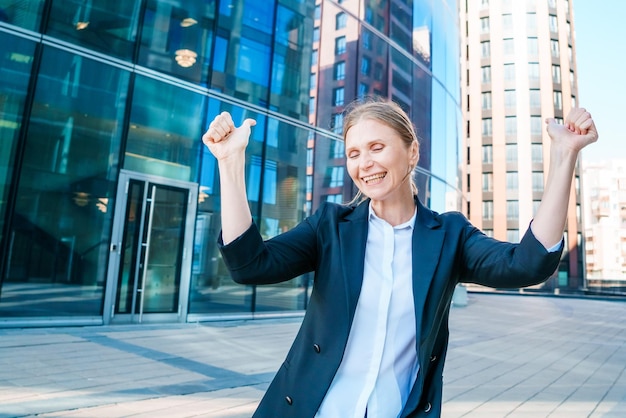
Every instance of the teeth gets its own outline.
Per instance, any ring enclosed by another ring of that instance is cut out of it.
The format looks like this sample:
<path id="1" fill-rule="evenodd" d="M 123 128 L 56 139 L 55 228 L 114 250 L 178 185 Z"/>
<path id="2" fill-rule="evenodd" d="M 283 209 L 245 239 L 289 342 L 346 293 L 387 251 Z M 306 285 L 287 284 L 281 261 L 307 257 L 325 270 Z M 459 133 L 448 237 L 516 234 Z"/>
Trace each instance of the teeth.
<path id="1" fill-rule="evenodd" d="M 378 173 L 380 174 L 376 174 L 369 176 L 363 177 L 363 180 L 367 183 L 371 181 L 372 181 L 384 178 L 386 174 L 387 173 Z"/>

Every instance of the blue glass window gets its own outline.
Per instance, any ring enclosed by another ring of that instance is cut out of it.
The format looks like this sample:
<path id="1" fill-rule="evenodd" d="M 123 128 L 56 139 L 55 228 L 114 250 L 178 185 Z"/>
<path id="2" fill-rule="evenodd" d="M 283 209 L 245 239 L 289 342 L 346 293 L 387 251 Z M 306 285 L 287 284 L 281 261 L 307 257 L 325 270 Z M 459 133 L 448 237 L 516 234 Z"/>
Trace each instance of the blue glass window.
<path id="1" fill-rule="evenodd" d="M 237 77 L 250 81 L 256 84 L 267 86 L 269 82 L 270 54 L 270 47 L 261 43 L 250 40 L 243 37 L 240 42 L 237 71 Z"/>
<path id="2" fill-rule="evenodd" d="M 261 1 L 257 0 L 245 0 L 243 6 L 243 24 L 268 34 L 272 34 L 274 27 L 274 0 L 265 0 Z"/>

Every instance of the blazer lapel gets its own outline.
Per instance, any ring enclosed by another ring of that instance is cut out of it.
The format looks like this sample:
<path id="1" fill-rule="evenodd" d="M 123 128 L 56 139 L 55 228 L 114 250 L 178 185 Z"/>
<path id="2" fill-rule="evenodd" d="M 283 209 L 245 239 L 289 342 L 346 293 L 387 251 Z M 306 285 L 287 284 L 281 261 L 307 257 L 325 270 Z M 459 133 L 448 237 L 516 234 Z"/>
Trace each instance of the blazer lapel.
<path id="1" fill-rule="evenodd" d="M 413 292 L 416 316 L 416 328 L 417 336 L 420 336 L 422 312 L 440 257 L 444 240 L 445 231 L 440 226 L 439 221 L 435 219 L 433 212 L 425 207 L 417 200 L 418 212 L 412 239 L 413 273 Z"/>
<path id="2" fill-rule="evenodd" d="M 369 200 L 366 200 L 357 206 L 354 211 L 345 217 L 343 222 L 339 223 L 339 234 L 341 253 L 341 257 L 343 261 L 343 279 L 347 296 L 346 305 L 351 325 L 354 315 L 358 299 L 360 294 L 364 270 L 364 264 L 368 227 Z"/>

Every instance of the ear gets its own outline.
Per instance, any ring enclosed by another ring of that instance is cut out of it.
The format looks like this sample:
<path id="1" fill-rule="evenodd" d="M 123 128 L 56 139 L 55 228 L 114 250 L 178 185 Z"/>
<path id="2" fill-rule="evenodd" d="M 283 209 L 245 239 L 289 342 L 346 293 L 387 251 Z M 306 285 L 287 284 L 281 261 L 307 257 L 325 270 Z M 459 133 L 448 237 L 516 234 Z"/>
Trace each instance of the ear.
<path id="1" fill-rule="evenodd" d="M 409 158 L 410 162 L 412 165 L 416 165 L 419 160 L 419 145 L 417 141 L 413 141 L 410 146 L 409 151 Z"/>

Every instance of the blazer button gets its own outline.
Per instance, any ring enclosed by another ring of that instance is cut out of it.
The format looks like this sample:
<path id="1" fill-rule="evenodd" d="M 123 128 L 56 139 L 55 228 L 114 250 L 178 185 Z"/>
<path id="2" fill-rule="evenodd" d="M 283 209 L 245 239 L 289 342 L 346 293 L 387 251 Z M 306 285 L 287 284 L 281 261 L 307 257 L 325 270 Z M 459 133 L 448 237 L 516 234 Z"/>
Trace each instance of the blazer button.
<path id="1" fill-rule="evenodd" d="M 428 402 L 425 407 L 424 410 L 425 413 L 429 413 L 431 411 L 432 407 L 431 403 L 429 402 Z"/>
<path id="2" fill-rule="evenodd" d="M 313 344 L 313 349 L 314 347 L 315 352 L 319 354 L 321 351 L 321 347 L 317 344 Z"/>
<path id="3" fill-rule="evenodd" d="M 291 397 L 290 396 L 286 396 L 285 399 L 288 405 L 292 405 L 293 403 L 293 401 Z"/>

